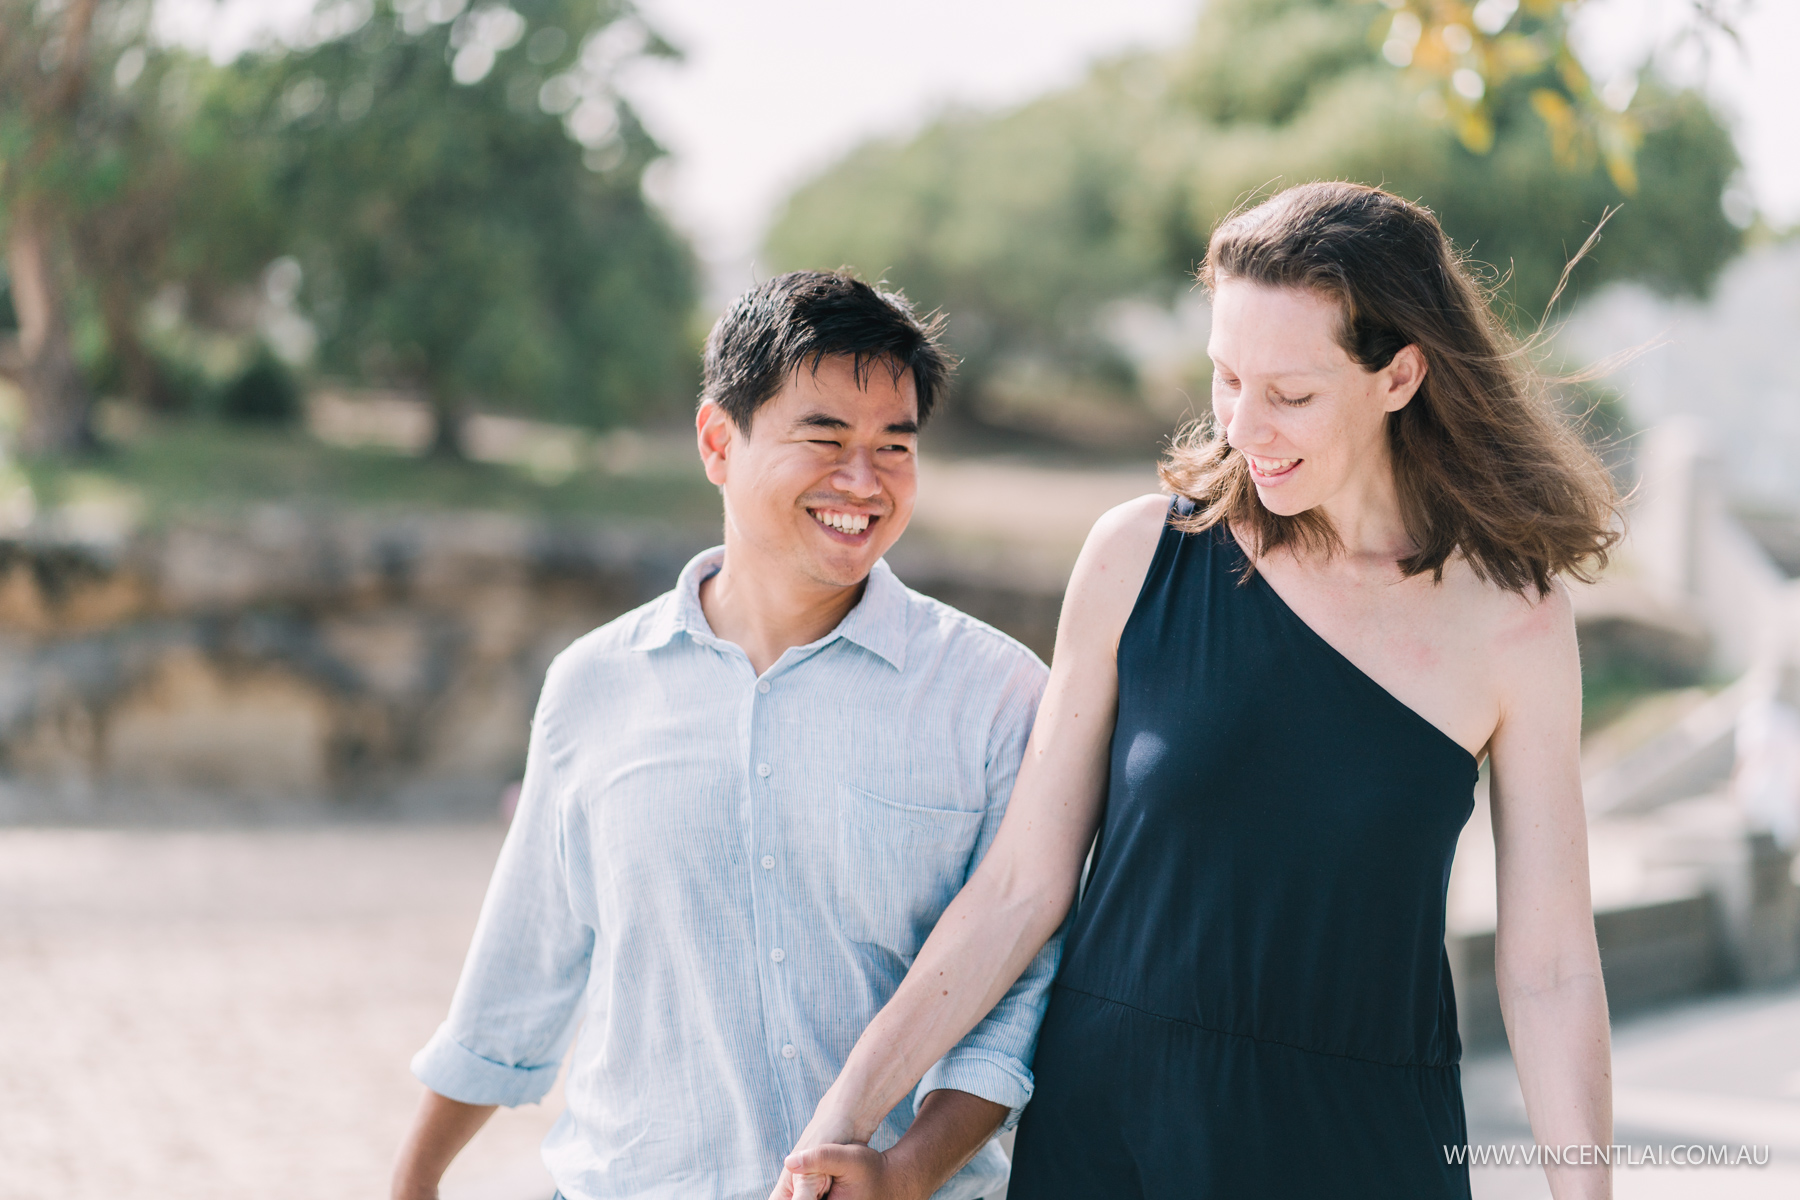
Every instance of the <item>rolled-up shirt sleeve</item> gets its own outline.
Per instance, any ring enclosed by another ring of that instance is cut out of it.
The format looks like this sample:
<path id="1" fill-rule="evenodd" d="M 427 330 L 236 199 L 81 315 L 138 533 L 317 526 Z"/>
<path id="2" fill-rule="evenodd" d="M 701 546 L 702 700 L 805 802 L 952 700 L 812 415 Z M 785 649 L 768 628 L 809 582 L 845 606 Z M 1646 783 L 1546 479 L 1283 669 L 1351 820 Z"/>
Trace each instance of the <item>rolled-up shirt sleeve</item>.
<path id="1" fill-rule="evenodd" d="M 1032 1061 L 1038 1030 L 1046 1011 L 1050 985 L 1059 961 L 1064 931 L 1060 928 L 1033 958 L 1026 970 L 982 1021 L 925 1074 L 915 1092 L 915 1106 L 931 1091 L 946 1088 L 966 1092 L 1009 1108 L 1003 1129 L 1016 1124 L 1033 1091 Z M 971 860 L 971 876 L 998 833 L 1030 734 L 1047 672 L 1034 658 L 1013 673 L 993 724 L 987 770 L 987 809 L 976 851 Z"/>
<path id="2" fill-rule="evenodd" d="M 534 720 L 521 795 L 482 907 L 470 949 L 445 1022 L 411 1061 L 413 1075 L 438 1094 L 467 1104 L 512 1106 L 539 1101 L 551 1088 L 580 1015 L 594 946 L 594 929 L 571 904 L 568 805 L 556 735 L 557 671 L 552 667 Z"/>

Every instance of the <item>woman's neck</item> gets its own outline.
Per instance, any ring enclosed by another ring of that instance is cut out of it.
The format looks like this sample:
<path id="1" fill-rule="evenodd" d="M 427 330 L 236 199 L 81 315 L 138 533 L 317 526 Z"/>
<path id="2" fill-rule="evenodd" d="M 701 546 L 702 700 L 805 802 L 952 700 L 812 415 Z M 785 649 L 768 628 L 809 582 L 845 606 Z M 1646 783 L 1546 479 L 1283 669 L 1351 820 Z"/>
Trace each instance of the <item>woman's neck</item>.
<path id="1" fill-rule="evenodd" d="M 1340 541 L 1343 555 L 1352 562 L 1363 565 L 1390 565 L 1416 552 L 1418 547 L 1406 526 L 1391 463 L 1386 446 L 1381 444 L 1378 462 L 1373 462 L 1320 506 Z"/>

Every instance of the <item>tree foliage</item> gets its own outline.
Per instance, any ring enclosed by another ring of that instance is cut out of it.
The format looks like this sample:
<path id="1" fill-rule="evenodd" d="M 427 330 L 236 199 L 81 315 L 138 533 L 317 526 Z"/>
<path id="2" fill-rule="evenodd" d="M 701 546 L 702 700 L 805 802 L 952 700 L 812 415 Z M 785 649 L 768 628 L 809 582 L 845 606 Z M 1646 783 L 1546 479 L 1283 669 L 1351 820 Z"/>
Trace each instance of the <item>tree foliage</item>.
<path id="1" fill-rule="evenodd" d="M 1644 80 L 1629 109 L 1644 132 L 1634 159 L 1638 190 L 1627 196 L 1599 158 L 1561 154 L 1538 94 L 1568 92 L 1554 60 L 1497 81 L 1484 97 L 1492 143 L 1472 150 L 1446 119 L 1438 92 L 1397 71 L 1384 56 L 1382 10 L 1354 0 L 1210 0 L 1189 43 L 1171 55 L 1132 55 L 1100 65 L 1079 85 L 1001 116 L 949 115 L 910 139 L 866 144 L 794 194 L 768 236 L 768 256 L 781 267 L 850 264 L 904 286 L 917 301 L 946 308 L 976 411 L 994 411 L 996 393 L 1070 391 L 1117 402 L 1137 387 L 1103 320 L 1110 302 L 1129 296 L 1169 302 L 1189 287 L 1211 227 L 1234 208 L 1280 187 L 1322 177 L 1375 183 L 1433 207 L 1459 245 L 1491 268 L 1503 304 L 1526 326 L 1539 319 L 1566 261 L 1609 207 L 1623 205 L 1577 281 L 1584 287 L 1627 276 L 1673 291 L 1701 291 L 1740 242 L 1718 202 L 1737 161 L 1728 133 L 1700 98 Z M 1548 39 L 1565 37 L 1559 25 L 1541 30 Z"/>
<path id="2" fill-rule="evenodd" d="M 0 223 L 4 223 L 9 292 L 19 332 L 0 346 L 0 370 L 17 382 L 25 393 L 27 414 L 22 440 L 26 449 L 64 449 L 86 442 L 89 390 L 77 362 L 70 308 L 75 287 L 75 221 L 102 205 L 117 186 L 122 119 L 130 110 L 116 101 L 104 75 L 142 39 L 149 0 L 73 0 L 55 5 L 33 0 L 0 0 Z"/>
<path id="3" fill-rule="evenodd" d="M 325 0 L 301 44 L 272 46 L 223 67 L 146 39 L 149 0 L 0 0 L 0 221 L 9 236 L 8 298 L 19 311 L 19 336 L 0 340 L 0 369 L 23 381 L 32 400 L 27 449 L 69 449 L 81 443 L 90 386 L 97 381 L 157 408 L 179 404 L 193 355 L 150 326 L 154 299 L 182 325 L 254 333 L 270 302 L 264 291 L 272 261 L 300 267 L 293 303 L 318 332 L 316 368 L 351 379 L 418 388 L 449 418 L 476 406 L 604 426 L 689 391 L 689 330 L 697 273 L 687 245 L 641 197 L 643 169 L 661 153 L 612 88 L 619 70 L 641 56 L 671 53 L 624 0 Z M 237 356 L 265 376 L 273 362 L 252 343 Z M 442 443 L 454 448 L 456 421 L 444 420 Z"/>
<path id="4" fill-rule="evenodd" d="M 448 416 L 474 406 L 593 424 L 615 424 L 685 391 L 690 354 L 686 331 L 696 292 L 694 263 L 685 244 L 644 201 L 640 185 L 644 168 L 661 153 L 611 87 L 618 67 L 639 54 L 667 52 L 623 4 L 522 0 L 514 8 L 475 7 L 446 22 L 418 18 L 426 5 L 378 13 L 356 33 L 251 67 L 285 245 L 305 270 L 300 302 L 319 327 L 321 366 L 339 373 L 417 387 Z"/>

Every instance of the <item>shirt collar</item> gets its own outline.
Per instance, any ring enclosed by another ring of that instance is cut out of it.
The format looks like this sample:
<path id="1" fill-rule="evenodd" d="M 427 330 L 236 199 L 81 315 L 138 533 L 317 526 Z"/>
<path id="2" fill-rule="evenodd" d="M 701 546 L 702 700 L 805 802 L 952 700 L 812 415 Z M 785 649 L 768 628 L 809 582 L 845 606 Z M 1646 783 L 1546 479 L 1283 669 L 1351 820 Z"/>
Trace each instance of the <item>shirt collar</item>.
<path id="1" fill-rule="evenodd" d="M 898 670 L 904 668 L 907 632 L 906 623 L 907 596 L 905 587 L 884 560 L 878 560 L 868 578 L 861 599 L 832 632 L 814 644 L 820 646 L 839 636 L 876 654 Z M 715 640 L 699 601 L 699 587 L 704 580 L 717 573 L 723 563 L 724 547 L 714 547 L 694 557 L 681 571 L 674 588 L 651 617 L 632 646 L 634 650 L 647 651 L 665 646 L 680 632 L 708 642 Z"/>

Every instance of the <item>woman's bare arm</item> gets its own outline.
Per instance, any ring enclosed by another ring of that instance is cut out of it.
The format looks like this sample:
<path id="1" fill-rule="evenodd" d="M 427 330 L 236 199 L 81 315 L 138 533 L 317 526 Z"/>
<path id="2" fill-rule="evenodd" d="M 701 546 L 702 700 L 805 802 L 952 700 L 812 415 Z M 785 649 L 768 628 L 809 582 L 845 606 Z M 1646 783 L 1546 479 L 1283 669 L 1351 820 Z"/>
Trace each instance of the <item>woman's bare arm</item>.
<path id="1" fill-rule="evenodd" d="M 1588 870 L 1587 829 L 1579 770 L 1581 684 L 1573 618 L 1567 593 L 1559 588 L 1539 602 L 1499 648 L 1501 716 L 1491 743 L 1491 790 L 1498 887 L 1496 974 L 1501 1005 L 1534 1137 L 1539 1144 L 1609 1146 L 1612 1140 L 1610 1042 L 1607 1006 L 1594 928 Z M 1555 1200 L 1611 1196 L 1611 1172 L 1605 1166 L 1546 1168 Z"/>
<path id="2" fill-rule="evenodd" d="M 942 916 L 895 995 L 868 1026 L 795 1149 L 833 1143 L 866 1143 L 894 1104 L 1000 1000 L 1063 921 L 1073 901 L 1083 862 L 1100 818 L 1117 697 L 1117 642 L 1144 580 L 1166 517 L 1168 497 L 1146 496 L 1109 511 L 1094 526 L 1073 571 L 1059 622 L 1053 667 L 1001 829 L 978 869 Z"/>

